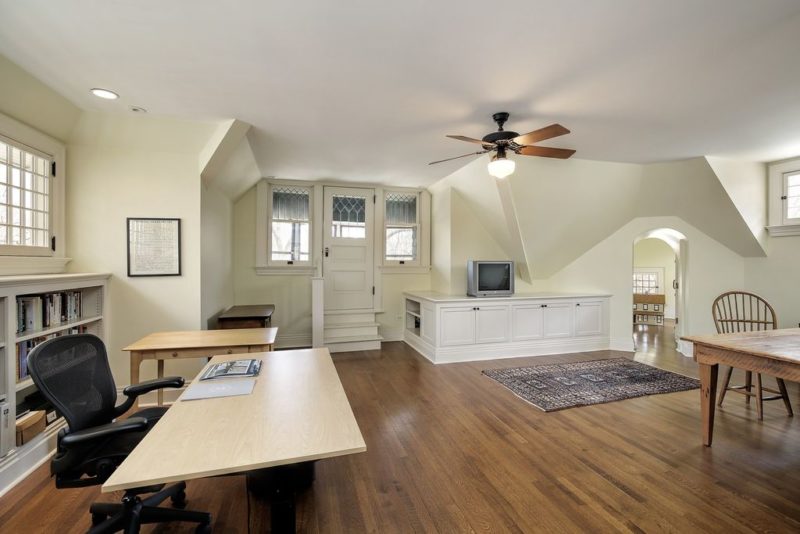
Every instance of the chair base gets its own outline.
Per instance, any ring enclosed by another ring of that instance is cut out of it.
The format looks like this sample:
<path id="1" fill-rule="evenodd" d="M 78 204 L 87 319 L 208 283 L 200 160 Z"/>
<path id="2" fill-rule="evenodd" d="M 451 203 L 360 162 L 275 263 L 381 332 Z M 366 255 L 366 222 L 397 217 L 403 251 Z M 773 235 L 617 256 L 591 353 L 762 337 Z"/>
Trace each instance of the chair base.
<path id="1" fill-rule="evenodd" d="M 121 503 L 93 503 L 90 507 L 93 525 L 87 534 L 103 534 L 123 531 L 127 534 L 135 534 L 139 532 L 140 526 L 144 524 L 183 521 L 198 523 L 196 533 L 211 533 L 211 517 L 210 513 L 182 510 L 186 505 L 185 482 L 179 482 L 143 499 L 137 495 L 144 491 L 140 489 L 129 490 L 125 494 Z M 157 507 L 168 498 L 172 499 L 173 509 Z"/>
<path id="2" fill-rule="evenodd" d="M 756 407 L 759 420 L 763 420 L 763 401 L 783 400 L 789 418 L 793 416 L 793 412 L 787 390 L 783 379 L 776 378 L 778 390 L 762 386 L 762 375 L 755 372 L 756 382 L 754 386 L 752 382 L 753 371 L 745 371 L 745 385 L 730 386 L 730 382 L 733 369 L 732 367 L 728 367 L 721 385 L 718 404 L 721 408 L 726 392 L 729 391 L 745 395 L 747 404 L 750 404 L 751 397 L 756 398 Z M 764 397 L 763 393 L 764 391 L 777 394 L 776 395 Z"/>

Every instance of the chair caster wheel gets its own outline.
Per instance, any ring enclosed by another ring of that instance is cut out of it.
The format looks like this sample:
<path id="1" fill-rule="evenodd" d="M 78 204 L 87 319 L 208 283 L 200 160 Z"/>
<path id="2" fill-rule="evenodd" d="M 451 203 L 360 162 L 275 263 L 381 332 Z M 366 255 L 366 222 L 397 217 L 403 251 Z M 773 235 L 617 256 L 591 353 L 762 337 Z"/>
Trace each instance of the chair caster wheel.
<path id="1" fill-rule="evenodd" d="M 96 526 L 104 522 L 107 518 L 108 517 L 104 514 L 96 513 L 92 513 L 91 516 L 91 520 L 92 526 Z"/>
<path id="2" fill-rule="evenodd" d="M 186 494 L 184 490 L 180 492 L 171 498 L 171 502 L 173 507 L 178 509 L 182 509 L 186 508 L 187 504 Z"/>
<path id="3" fill-rule="evenodd" d="M 212 533 L 212 529 L 210 524 L 201 524 L 196 527 L 195 533 L 198 534 L 210 534 Z"/>

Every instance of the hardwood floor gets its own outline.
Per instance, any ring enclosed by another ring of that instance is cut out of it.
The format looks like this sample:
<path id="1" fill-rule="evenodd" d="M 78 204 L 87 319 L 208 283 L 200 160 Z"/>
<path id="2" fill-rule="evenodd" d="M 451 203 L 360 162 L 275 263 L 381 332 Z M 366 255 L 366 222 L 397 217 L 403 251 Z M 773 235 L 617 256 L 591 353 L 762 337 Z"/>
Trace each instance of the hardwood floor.
<path id="1" fill-rule="evenodd" d="M 599 352 L 434 366 L 403 343 L 384 343 L 384 350 L 334 355 L 335 363 L 368 446 L 365 454 L 319 461 L 313 489 L 298 499 L 299 530 L 305 532 L 754 532 L 800 532 L 800 422 L 786 416 L 782 405 L 766 404 L 764 422 L 756 421 L 755 408 L 736 395 L 717 414 L 714 447 L 702 447 L 698 390 L 635 399 L 544 414 L 481 373 L 482 369 L 624 356 L 680 373 L 697 376 L 694 362 L 678 354 L 663 328 L 639 334 L 640 353 Z M 93 500 L 117 500 L 119 496 L 100 496 L 98 488 L 55 491 L 46 464 L 0 500 L 0 532 L 84 532 L 89 526 L 88 505 Z M 189 508 L 212 512 L 215 532 L 246 532 L 246 498 L 242 476 L 188 482 Z M 163 532 L 191 532 L 189 525 L 178 524 L 144 531 Z M 793 383 L 790 395 L 798 406 L 798 391 Z"/>

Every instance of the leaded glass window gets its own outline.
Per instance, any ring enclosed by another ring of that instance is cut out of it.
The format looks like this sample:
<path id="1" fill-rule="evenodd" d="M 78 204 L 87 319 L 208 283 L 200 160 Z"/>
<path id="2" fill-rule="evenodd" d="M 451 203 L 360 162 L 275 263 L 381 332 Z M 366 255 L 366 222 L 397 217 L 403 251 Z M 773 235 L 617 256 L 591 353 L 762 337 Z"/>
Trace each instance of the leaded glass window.
<path id="1" fill-rule="evenodd" d="M 306 262 L 310 260 L 310 189 L 301 187 L 274 185 L 272 189 L 271 247 L 271 261 L 278 261 L 295 262 L 299 261 Z"/>
<path id="2" fill-rule="evenodd" d="M 366 238 L 366 198 L 361 196 L 337 195 L 332 195 L 332 222 L 331 229 L 332 237 L 337 238 L 347 238 L 362 239 Z"/>
<path id="3" fill-rule="evenodd" d="M 418 197 L 417 193 L 387 192 L 385 196 L 385 260 L 403 263 L 417 260 L 418 220 Z"/>
<path id="4" fill-rule="evenodd" d="M 0 137 L 0 245 L 5 245 L 46 248 L 50 246 L 50 232 L 51 172 L 52 158 L 6 138 Z"/>

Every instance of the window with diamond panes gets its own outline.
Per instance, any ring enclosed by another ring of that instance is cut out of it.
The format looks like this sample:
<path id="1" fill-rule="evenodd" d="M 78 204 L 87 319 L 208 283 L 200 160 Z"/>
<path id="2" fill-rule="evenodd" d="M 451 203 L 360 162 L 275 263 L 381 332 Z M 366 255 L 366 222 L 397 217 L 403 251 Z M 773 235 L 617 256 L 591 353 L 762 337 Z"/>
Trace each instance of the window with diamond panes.
<path id="1" fill-rule="evenodd" d="M 333 195 L 332 202 L 332 226 L 331 230 L 333 238 L 347 238 L 362 239 L 366 238 L 366 198 L 357 196 Z"/>
<path id="2" fill-rule="evenodd" d="M 0 246 L 33 247 L 49 249 L 51 224 L 50 209 L 51 193 L 51 157 L 14 142 L 0 136 Z"/>
<path id="3" fill-rule="evenodd" d="M 271 261 L 302 262 L 310 261 L 310 189 L 290 186 L 272 186 L 271 246 L 270 257 Z"/>
<path id="4" fill-rule="evenodd" d="M 800 172 L 793 172 L 784 175 L 784 223 L 789 223 L 793 224 L 800 221 Z"/>
<path id="5" fill-rule="evenodd" d="M 658 273 L 652 272 L 638 272 L 633 274 L 633 289 L 635 294 L 659 294 Z"/>
<path id="6" fill-rule="evenodd" d="M 396 261 L 402 263 L 415 261 L 417 257 L 418 229 L 418 195 L 414 193 L 387 192 L 385 196 L 385 261 Z"/>

